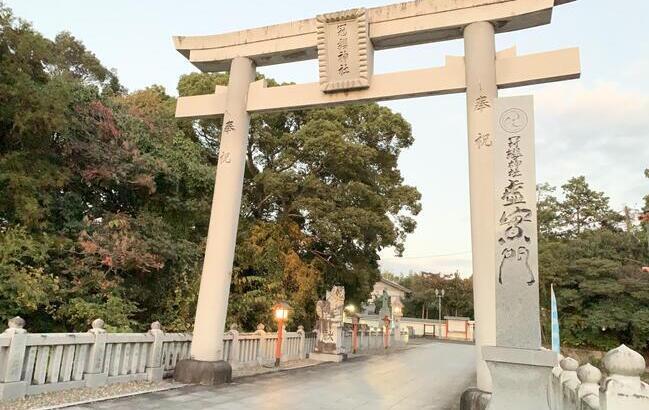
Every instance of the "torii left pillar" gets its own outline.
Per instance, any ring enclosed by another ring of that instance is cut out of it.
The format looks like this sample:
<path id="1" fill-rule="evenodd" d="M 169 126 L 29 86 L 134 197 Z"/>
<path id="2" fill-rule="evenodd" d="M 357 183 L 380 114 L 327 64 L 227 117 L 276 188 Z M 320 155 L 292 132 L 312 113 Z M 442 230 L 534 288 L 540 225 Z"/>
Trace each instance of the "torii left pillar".
<path id="1" fill-rule="evenodd" d="M 175 379 L 179 382 L 209 385 L 231 382 L 232 369 L 223 356 L 223 339 L 240 209 L 245 165 L 247 151 L 250 116 L 246 109 L 249 84 L 255 80 L 255 64 L 251 59 L 240 57 L 232 59 L 225 107 L 208 234 L 196 313 L 190 359 L 180 361 L 175 368 Z"/>

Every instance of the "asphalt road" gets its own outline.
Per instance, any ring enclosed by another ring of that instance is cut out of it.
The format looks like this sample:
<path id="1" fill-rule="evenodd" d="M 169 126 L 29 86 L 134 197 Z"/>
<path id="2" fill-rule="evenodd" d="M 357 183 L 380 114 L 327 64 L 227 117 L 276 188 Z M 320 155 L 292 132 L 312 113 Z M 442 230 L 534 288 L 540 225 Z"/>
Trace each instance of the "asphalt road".
<path id="1" fill-rule="evenodd" d="M 405 350 L 384 355 L 358 357 L 339 364 L 329 363 L 301 369 L 238 379 L 230 385 L 214 387 L 194 386 L 74 407 L 73 409 L 180 409 L 184 410 L 205 409 L 253 410 L 262 409 L 431 409 L 447 410 L 456 408 L 462 391 L 475 381 L 474 346 L 448 343 L 428 343 Z"/>

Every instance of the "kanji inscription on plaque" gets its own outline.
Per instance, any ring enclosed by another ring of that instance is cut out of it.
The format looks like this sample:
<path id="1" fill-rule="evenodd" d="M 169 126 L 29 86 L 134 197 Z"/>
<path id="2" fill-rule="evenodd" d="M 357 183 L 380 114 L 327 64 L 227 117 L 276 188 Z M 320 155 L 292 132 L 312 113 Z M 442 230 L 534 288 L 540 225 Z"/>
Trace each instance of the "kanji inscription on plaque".
<path id="1" fill-rule="evenodd" d="M 321 91 L 326 92 L 335 92 L 369 87 L 372 71 L 373 48 L 369 36 L 368 24 L 365 8 L 349 10 L 319 15 L 317 19 L 317 40 Z"/>

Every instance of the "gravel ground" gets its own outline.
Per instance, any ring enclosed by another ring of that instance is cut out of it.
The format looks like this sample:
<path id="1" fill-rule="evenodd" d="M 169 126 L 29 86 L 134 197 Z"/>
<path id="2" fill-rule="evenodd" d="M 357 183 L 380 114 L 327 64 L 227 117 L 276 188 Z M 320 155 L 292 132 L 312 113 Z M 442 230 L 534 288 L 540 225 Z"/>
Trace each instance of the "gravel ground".
<path id="1" fill-rule="evenodd" d="M 123 396 L 135 393 L 148 392 L 184 386 L 181 384 L 176 384 L 168 382 L 153 383 L 144 381 L 135 382 L 119 383 L 104 386 L 97 388 L 89 388 L 71 389 L 31 396 L 25 398 L 20 400 L 8 402 L 0 402 L 0 410 L 14 410 L 50 408 L 61 405 L 118 396 Z"/>

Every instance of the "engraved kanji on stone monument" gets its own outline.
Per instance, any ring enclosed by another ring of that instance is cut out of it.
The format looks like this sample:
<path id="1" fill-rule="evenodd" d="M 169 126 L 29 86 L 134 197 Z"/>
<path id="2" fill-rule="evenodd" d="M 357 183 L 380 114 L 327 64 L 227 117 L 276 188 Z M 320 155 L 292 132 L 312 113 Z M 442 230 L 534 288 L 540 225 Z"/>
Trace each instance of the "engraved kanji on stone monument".
<path id="1" fill-rule="evenodd" d="M 365 8 L 363 8 L 319 15 L 317 19 L 317 43 L 320 74 L 320 84 L 322 92 L 332 92 L 369 87 L 372 70 L 371 66 L 373 50 L 369 37 L 369 31 Z"/>
<path id="2" fill-rule="evenodd" d="M 495 242 L 497 283 L 496 288 L 497 302 L 496 311 L 497 345 L 533 349 L 538 349 L 540 345 L 537 227 L 535 179 L 533 107 L 532 96 L 495 98 L 495 122 L 496 137 L 493 144 L 494 152 L 495 205 L 496 233 Z"/>

